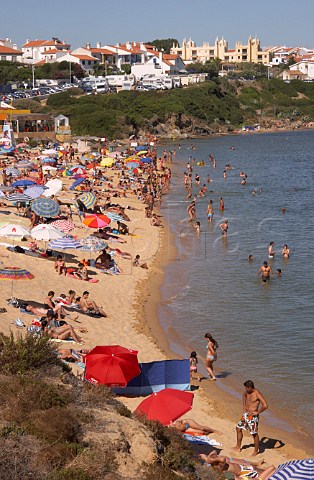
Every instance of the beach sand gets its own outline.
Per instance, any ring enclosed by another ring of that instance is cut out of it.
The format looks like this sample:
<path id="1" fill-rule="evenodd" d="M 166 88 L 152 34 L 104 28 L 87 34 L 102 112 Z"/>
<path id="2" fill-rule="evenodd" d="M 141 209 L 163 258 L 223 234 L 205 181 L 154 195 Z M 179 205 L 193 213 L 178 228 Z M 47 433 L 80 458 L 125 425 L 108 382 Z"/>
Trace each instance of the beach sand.
<path id="1" fill-rule="evenodd" d="M 109 318 L 93 318 L 79 314 L 80 325 L 69 321 L 74 326 L 85 326 L 89 332 L 82 335 L 85 348 L 92 348 L 97 345 L 116 344 L 139 350 L 138 358 L 140 362 L 145 362 L 175 357 L 169 348 L 158 318 L 158 304 L 160 300 L 160 286 L 163 280 L 163 268 L 168 260 L 175 256 L 173 244 L 167 225 L 163 228 L 150 226 L 150 220 L 144 217 L 144 206 L 135 196 L 128 194 L 128 198 L 118 198 L 117 202 L 123 205 L 131 205 L 138 210 L 127 210 L 131 220 L 130 229 L 134 236 L 125 236 L 126 244 L 108 243 L 113 248 L 119 248 L 130 253 L 133 257 L 139 253 L 142 261 L 148 263 L 148 270 L 131 267 L 132 261 L 117 257 L 117 262 L 122 271 L 121 275 L 109 275 L 97 272 L 98 283 L 90 283 L 58 275 L 54 270 L 54 264 L 51 260 L 35 258 L 7 251 L 4 246 L 0 246 L 0 259 L 6 267 L 11 265 L 27 268 L 36 278 L 32 280 L 16 281 L 14 285 L 14 296 L 25 301 L 33 300 L 42 304 L 49 290 L 54 290 L 57 296 L 73 288 L 79 296 L 85 290 L 90 291 L 90 297 L 107 312 Z M 185 416 L 223 432 L 222 436 L 211 435 L 223 445 L 221 453 L 235 456 L 231 449 L 236 444 L 235 425 L 242 412 L 241 402 L 223 392 L 213 382 L 203 381 L 196 391 L 192 411 Z M 289 459 L 305 458 L 309 455 L 303 444 L 289 435 L 265 425 L 261 419 L 260 437 L 264 446 L 258 459 L 264 458 L 267 465 L 277 465 Z M 6 300 L 11 296 L 11 282 L 1 281 L 0 307 L 7 307 L 7 313 L 1 314 L 1 331 L 7 334 L 12 331 L 16 334 L 26 329 L 19 329 L 12 324 L 17 317 L 21 318 L 25 324 L 29 324 L 32 317 L 7 304 Z M 29 221 L 12 213 L 7 216 L 0 214 L 0 221 L 12 223 L 17 222 L 29 227 Z M 251 439 L 245 435 L 244 446 L 251 446 L 242 450 L 241 457 L 249 458 L 253 450 Z M 133 411 L 143 398 L 119 398 Z M 79 237 L 90 235 L 93 229 L 84 228 L 76 228 L 73 233 Z M 69 251 L 79 258 L 89 258 L 89 254 L 78 251 Z M 68 348 L 76 348 L 78 344 L 69 344 L 63 342 L 57 347 Z M 60 198 L 72 198 L 71 192 L 66 191 L 59 194 Z M 80 225 L 79 217 L 74 215 L 75 224 Z M 0 241 L 12 244 L 10 240 L 1 237 Z M 279 439 L 286 445 L 282 446 L 272 439 Z M 97 269 L 89 268 L 90 273 Z M 15 208 L 6 209 L 15 212 Z M 14 243 L 23 245 L 23 241 Z M 69 185 L 69 179 L 64 182 Z"/>

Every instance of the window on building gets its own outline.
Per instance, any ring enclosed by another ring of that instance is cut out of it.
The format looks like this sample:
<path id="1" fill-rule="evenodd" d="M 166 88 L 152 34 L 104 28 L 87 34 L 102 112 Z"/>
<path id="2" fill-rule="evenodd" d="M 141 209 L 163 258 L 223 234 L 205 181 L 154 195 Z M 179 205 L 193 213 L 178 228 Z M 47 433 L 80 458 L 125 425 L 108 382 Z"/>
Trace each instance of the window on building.
<path id="1" fill-rule="evenodd" d="M 258 55 L 258 60 L 262 60 L 263 58 L 263 56 L 262 55 Z"/>
<path id="2" fill-rule="evenodd" d="M 4 61 L 2 60 L 6 60 L 6 56 L 1 56 L 1 60 Z"/>
<path id="3" fill-rule="evenodd" d="M 193 56 L 197 56 L 197 51 L 196 50 L 192 50 L 192 54 Z"/>
<path id="4" fill-rule="evenodd" d="M 17 57 L 16 56 L 12 56 L 12 62 L 16 62 L 17 61 Z"/>
<path id="5" fill-rule="evenodd" d="M 91 61 L 88 61 L 88 65 L 91 65 Z"/>
<path id="6" fill-rule="evenodd" d="M 182 51 L 180 50 L 177 51 L 178 55 L 182 55 Z"/>
<path id="7" fill-rule="evenodd" d="M 209 53 L 210 55 L 214 56 L 214 50 L 210 50 Z"/>
<path id="8" fill-rule="evenodd" d="M 242 49 L 242 54 L 247 54 L 247 49 Z"/>
<path id="9" fill-rule="evenodd" d="M 245 61 L 247 61 L 247 55 L 243 55 L 245 56 L 242 56 L 242 60 Z"/>
<path id="10" fill-rule="evenodd" d="M 82 65 L 85 65 L 85 60 L 83 60 L 82 63 Z"/>
<path id="11" fill-rule="evenodd" d="M 225 56 L 225 61 L 229 61 L 229 57 L 227 56 Z"/>

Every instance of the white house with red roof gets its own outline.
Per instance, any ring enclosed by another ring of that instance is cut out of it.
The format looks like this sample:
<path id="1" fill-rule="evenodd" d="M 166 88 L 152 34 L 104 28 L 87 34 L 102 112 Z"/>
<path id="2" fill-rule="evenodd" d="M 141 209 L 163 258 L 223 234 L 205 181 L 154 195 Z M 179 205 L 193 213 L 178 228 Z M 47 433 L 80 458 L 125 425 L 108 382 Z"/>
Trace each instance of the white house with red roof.
<path id="1" fill-rule="evenodd" d="M 40 39 L 32 40 L 26 40 L 26 43 L 22 46 L 23 58 L 23 63 L 28 63 L 35 64 L 40 62 L 44 64 L 47 60 L 47 54 L 48 56 L 48 61 L 56 61 L 57 53 L 70 51 L 71 45 L 63 41 L 61 41 L 57 38 L 54 37 L 50 40 L 38 40 Z"/>
<path id="2" fill-rule="evenodd" d="M 57 57 L 55 61 L 60 62 L 65 61 L 79 64 L 84 71 L 89 74 L 93 73 L 95 68 L 99 63 L 99 59 L 93 56 L 91 50 L 81 47 L 76 49 L 69 52 L 65 52 L 57 54 Z"/>
<path id="3" fill-rule="evenodd" d="M 131 73 L 137 78 L 141 78 L 145 75 L 153 75 L 157 76 L 166 74 L 167 75 L 176 75 L 180 73 L 185 72 L 185 65 L 183 61 L 179 55 L 175 54 L 165 54 L 158 51 L 150 57 L 146 62 L 142 63 L 136 63 L 131 66 Z"/>
<path id="4" fill-rule="evenodd" d="M 314 54 L 311 59 L 306 60 L 302 60 L 289 67 L 289 70 L 284 70 L 283 75 L 283 80 L 287 81 L 299 79 L 300 80 L 309 80 L 314 81 Z"/>

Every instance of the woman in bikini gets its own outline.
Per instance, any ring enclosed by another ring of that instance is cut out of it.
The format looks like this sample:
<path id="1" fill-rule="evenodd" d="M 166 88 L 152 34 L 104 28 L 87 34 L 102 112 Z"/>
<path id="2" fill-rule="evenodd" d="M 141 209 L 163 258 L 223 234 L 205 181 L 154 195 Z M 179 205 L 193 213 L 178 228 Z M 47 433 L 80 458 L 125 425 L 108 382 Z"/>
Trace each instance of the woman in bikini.
<path id="1" fill-rule="evenodd" d="M 67 324 L 61 326 L 57 326 L 51 315 L 47 314 L 47 320 L 42 321 L 43 332 L 53 339 L 65 340 L 71 338 L 77 343 L 83 344 L 82 338 L 77 335 L 73 327 Z"/>
<path id="2" fill-rule="evenodd" d="M 210 377 L 211 382 L 216 380 L 216 378 L 213 371 L 213 362 L 217 360 L 217 354 L 216 350 L 220 347 L 219 346 L 217 342 L 212 336 L 209 332 L 205 334 L 205 338 L 207 341 L 207 352 L 206 357 L 205 366 L 210 376 Z"/>

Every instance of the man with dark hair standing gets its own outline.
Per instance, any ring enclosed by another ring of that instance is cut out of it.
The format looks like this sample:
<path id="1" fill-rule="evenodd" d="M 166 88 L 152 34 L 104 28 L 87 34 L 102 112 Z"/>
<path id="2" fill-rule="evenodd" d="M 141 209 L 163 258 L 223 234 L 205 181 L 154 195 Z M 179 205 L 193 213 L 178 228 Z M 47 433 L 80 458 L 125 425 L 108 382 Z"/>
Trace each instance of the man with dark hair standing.
<path id="1" fill-rule="evenodd" d="M 247 431 L 253 436 L 254 444 L 254 451 L 252 455 L 256 456 L 259 452 L 259 442 L 258 429 L 259 417 L 260 413 L 264 412 L 268 407 L 267 403 L 263 396 L 255 387 L 253 381 L 249 380 L 244 383 L 245 388 L 245 392 L 243 394 L 243 414 L 241 419 L 237 425 L 236 429 L 237 435 L 237 444 L 234 450 L 241 451 L 241 447 L 243 436 L 243 430 Z"/>

